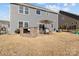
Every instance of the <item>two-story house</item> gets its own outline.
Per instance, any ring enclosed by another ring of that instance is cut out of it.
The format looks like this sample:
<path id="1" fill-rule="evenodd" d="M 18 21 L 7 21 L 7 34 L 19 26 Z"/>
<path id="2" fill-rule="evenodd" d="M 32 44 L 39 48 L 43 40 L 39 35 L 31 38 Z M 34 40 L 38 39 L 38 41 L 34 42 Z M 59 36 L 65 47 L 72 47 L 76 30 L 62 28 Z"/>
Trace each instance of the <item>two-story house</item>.
<path id="1" fill-rule="evenodd" d="M 44 27 L 49 29 L 50 31 L 54 31 L 58 30 L 58 12 L 54 11 L 55 10 L 51 10 L 44 8 L 31 5 L 33 4 L 23 3 L 10 3 L 10 33 L 15 33 L 15 30 L 21 28 L 25 29 L 26 28 L 38 28 L 36 29 L 40 31 L 40 29 L 44 29 Z"/>

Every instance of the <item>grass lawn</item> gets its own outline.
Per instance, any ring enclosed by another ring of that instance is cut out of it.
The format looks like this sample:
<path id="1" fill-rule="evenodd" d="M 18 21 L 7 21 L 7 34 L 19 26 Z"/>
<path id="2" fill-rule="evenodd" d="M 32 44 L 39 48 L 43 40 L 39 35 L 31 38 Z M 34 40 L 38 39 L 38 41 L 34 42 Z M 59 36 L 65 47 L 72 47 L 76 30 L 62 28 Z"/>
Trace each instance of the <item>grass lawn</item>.
<path id="1" fill-rule="evenodd" d="M 51 55 L 49 56 L 53 55 L 51 56 L 56 55 L 79 55 L 79 35 L 77 35 L 70 33 L 64 32 L 60 32 L 58 33 L 54 32 L 54 33 L 47 35 L 39 35 L 39 36 L 34 38 L 30 37 L 27 37 L 23 36 L 25 37 L 18 35 L 0 35 L 0 55 L 6 55 L 4 56 L 9 55 L 14 55 L 12 56 L 17 55 L 17 56 L 20 55 L 18 56 L 23 55 L 29 56 L 28 55 L 34 56 L 33 55 L 35 56 L 38 55 L 45 56 L 43 55 L 47 56 Z"/>

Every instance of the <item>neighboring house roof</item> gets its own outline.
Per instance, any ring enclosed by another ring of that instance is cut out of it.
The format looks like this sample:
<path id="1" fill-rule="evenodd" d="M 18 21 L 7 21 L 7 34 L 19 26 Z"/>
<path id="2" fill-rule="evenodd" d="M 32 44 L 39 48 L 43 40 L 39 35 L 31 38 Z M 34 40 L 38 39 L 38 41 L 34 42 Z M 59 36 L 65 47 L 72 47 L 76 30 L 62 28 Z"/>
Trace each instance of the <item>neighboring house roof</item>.
<path id="1" fill-rule="evenodd" d="M 34 5 L 30 3 L 10 3 L 12 4 L 25 6 L 35 9 L 37 9 L 48 12 L 58 14 L 60 12 L 57 10 L 50 10 L 50 9 L 37 6 Z"/>
<path id="2" fill-rule="evenodd" d="M 60 12 L 58 13 L 60 13 L 67 16 L 74 18 L 78 20 L 79 20 L 79 15 L 68 12 L 60 10 Z"/>
<path id="3" fill-rule="evenodd" d="M 9 24 L 10 22 L 11 21 L 4 20 L 0 20 L 0 24 Z"/>

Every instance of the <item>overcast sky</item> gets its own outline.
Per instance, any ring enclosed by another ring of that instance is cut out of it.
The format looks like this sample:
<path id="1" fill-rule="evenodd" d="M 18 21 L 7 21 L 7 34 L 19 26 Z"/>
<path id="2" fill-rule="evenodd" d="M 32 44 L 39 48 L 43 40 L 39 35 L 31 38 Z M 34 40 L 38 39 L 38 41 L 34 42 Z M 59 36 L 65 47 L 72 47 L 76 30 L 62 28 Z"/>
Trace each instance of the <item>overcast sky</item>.
<path id="1" fill-rule="evenodd" d="M 74 4 L 70 3 L 33 3 L 33 5 L 39 6 L 53 10 L 62 10 L 67 11 L 72 13 L 79 14 L 79 4 L 77 3 L 72 3 Z M 0 3 L 0 20 L 9 20 L 9 4 L 5 3 Z"/>

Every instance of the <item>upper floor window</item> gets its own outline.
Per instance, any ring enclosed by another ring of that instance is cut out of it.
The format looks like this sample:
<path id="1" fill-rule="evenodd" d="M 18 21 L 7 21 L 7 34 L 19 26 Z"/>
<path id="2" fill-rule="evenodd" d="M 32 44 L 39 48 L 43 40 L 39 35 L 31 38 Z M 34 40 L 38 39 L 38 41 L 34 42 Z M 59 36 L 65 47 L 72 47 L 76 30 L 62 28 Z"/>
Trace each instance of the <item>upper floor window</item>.
<path id="1" fill-rule="evenodd" d="M 28 7 L 25 7 L 24 13 L 27 14 L 28 14 Z"/>
<path id="2" fill-rule="evenodd" d="M 19 6 L 19 13 L 23 13 L 23 6 Z"/>
<path id="3" fill-rule="evenodd" d="M 40 10 L 37 9 L 36 12 L 36 14 L 40 14 Z"/>

